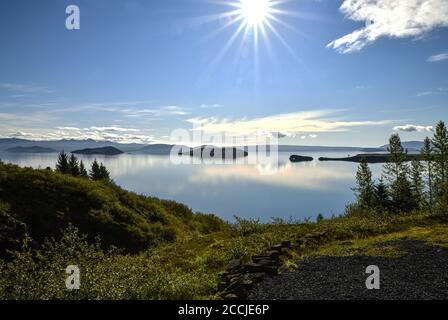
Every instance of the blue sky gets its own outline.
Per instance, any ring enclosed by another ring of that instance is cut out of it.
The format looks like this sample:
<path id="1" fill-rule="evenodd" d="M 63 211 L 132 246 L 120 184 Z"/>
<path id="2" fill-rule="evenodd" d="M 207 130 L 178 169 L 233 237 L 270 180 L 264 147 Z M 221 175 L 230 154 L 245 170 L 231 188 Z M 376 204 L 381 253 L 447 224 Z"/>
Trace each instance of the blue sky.
<path id="1" fill-rule="evenodd" d="M 378 146 L 383 144 L 394 130 L 399 131 L 405 140 L 418 140 L 431 133 L 431 127 L 439 120 L 448 120 L 448 3 L 444 0 L 343 0 L 289 0 L 274 4 L 270 23 L 276 32 L 262 24 L 244 29 L 224 51 L 245 18 L 226 26 L 239 15 L 225 16 L 236 8 L 228 4 L 240 1 L 172 0 L 94 0 L 43 0 L 37 1 L 3 0 L 0 5 L 0 136 L 37 139 L 78 138 L 108 139 L 125 142 L 167 142 L 172 131 L 178 128 L 191 130 L 194 123 L 207 133 L 224 131 L 236 136 L 243 135 L 273 134 L 282 137 L 280 143 L 285 144 Z M 66 7 L 72 4 L 79 6 L 81 14 L 81 29 L 68 31 L 65 27 Z M 255 48 L 254 31 L 262 26 L 266 28 L 266 39 L 259 34 L 257 55 Z"/>

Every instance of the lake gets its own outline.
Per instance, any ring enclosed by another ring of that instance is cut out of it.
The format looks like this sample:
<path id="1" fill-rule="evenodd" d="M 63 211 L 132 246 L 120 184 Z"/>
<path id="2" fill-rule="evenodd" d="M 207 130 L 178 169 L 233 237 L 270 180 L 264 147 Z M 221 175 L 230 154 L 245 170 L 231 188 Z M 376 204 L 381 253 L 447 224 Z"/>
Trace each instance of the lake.
<path id="1" fill-rule="evenodd" d="M 326 217 L 343 213 L 346 204 L 355 200 L 352 189 L 355 185 L 356 163 L 342 162 L 318 162 L 318 157 L 346 157 L 348 153 L 334 152 L 318 153 L 304 152 L 299 155 L 315 157 L 314 162 L 292 163 L 288 160 L 291 153 L 280 153 L 278 159 L 271 163 L 264 161 L 264 165 L 243 163 L 211 164 L 173 164 L 169 156 L 159 156 L 128 154 L 110 157 L 97 155 L 97 160 L 103 162 L 109 170 L 114 181 L 124 188 L 138 193 L 173 200 L 184 203 L 196 211 L 215 214 L 226 220 L 233 221 L 235 215 L 246 218 L 257 218 L 266 223 L 272 217 L 301 219 L 308 218 L 314 219 L 320 212 Z M 54 167 L 58 154 L 22 154 L 0 153 L 0 159 L 5 162 L 36 168 Z M 375 177 L 380 177 L 382 164 L 370 165 Z M 87 165 L 95 158 L 87 156 L 79 156 Z"/>

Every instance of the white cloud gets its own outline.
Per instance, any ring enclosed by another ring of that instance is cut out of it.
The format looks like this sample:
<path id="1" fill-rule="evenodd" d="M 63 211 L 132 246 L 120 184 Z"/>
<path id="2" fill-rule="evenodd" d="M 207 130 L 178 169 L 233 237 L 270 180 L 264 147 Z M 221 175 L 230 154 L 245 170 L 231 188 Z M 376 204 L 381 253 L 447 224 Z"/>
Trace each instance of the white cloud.
<path id="1" fill-rule="evenodd" d="M 306 134 L 313 138 L 320 132 L 336 132 L 347 131 L 351 127 L 385 125 L 393 122 L 389 120 L 373 121 L 351 121 L 338 119 L 334 117 L 335 110 L 314 110 L 310 111 L 274 115 L 258 118 L 233 120 L 213 118 L 193 118 L 186 120 L 194 125 L 194 130 L 200 130 L 207 134 L 220 134 L 225 133 L 228 135 L 238 136 L 261 135 L 267 132 L 294 135 Z"/>
<path id="2" fill-rule="evenodd" d="M 434 131 L 434 128 L 431 126 L 423 126 L 417 125 L 410 124 L 402 126 L 397 126 L 393 128 L 394 131 L 413 132 L 430 132 Z"/>
<path id="3" fill-rule="evenodd" d="M 221 108 L 224 106 L 220 104 L 203 104 L 199 107 L 202 109 L 212 109 Z"/>
<path id="4" fill-rule="evenodd" d="M 21 93 L 25 94 L 36 93 L 52 93 L 53 91 L 45 87 L 43 87 L 32 85 L 17 84 L 7 83 L 0 83 L 0 89 L 6 90 L 7 91 Z"/>
<path id="5" fill-rule="evenodd" d="M 443 94 L 447 92 L 448 90 L 447 88 L 437 88 L 436 90 L 432 91 L 426 91 L 420 92 L 415 95 L 418 97 L 422 97 L 432 95 Z"/>
<path id="6" fill-rule="evenodd" d="M 7 129 L 5 133 L 2 134 L 3 137 L 20 138 L 32 140 L 58 140 L 65 139 L 84 140 L 91 139 L 97 141 L 109 141 L 121 143 L 150 143 L 154 141 L 154 137 L 148 133 L 151 130 L 142 130 L 113 127 L 92 127 L 88 128 L 66 127 L 57 127 L 54 129 L 32 128 L 27 128 L 26 131 L 21 129 Z"/>
<path id="7" fill-rule="evenodd" d="M 118 110 L 120 111 L 131 117 L 140 116 L 147 114 L 158 117 L 163 116 L 171 116 L 176 115 L 180 116 L 187 115 L 188 113 L 183 107 L 177 106 L 164 106 L 162 107 L 154 108 L 132 109 Z"/>
<path id="8" fill-rule="evenodd" d="M 351 20 L 365 23 L 365 27 L 354 31 L 328 44 L 327 47 L 333 48 L 342 53 L 351 53 L 359 50 L 383 37 L 395 38 L 420 37 L 426 33 L 436 28 L 448 26 L 448 0 L 345 0 L 339 9 L 346 18 Z"/>
<path id="9" fill-rule="evenodd" d="M 444 52 L 446 53 L 443 53 L 431 56 L 432 57 L 429 57 L 427 61 L 430 62 L 438 62 L 446 60 L 448 60 L 448 52 Z"/>
<path id="10" fill-rule="evenodd" d="M 308 138 L 313 139 L 315 139 L 319 136 L 315 134 L 310 134 L 308 135 L 302 135 L 300 138 L 300 139 L 305 140 Z"/>

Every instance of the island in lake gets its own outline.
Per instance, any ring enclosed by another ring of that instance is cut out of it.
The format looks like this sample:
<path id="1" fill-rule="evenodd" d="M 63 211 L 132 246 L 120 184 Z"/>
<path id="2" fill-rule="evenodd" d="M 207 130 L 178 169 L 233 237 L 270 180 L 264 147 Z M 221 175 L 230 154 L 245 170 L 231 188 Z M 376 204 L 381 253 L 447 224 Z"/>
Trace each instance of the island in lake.
<path id="1" fill-rule="evenodd" d="M 294 163 L 303 162 L 310 162 L 314 160 L 314 158 L 313 157 L 305 156 L 295 155 L 291 155 L 290 157 L 290 161 Z"/>
<path id="2" fill-rule="evenodd" d="M 202 158 L 233 159 L 246 157 L 248 156 L 248 152 L 244 150 L 235 147 L 231 148 L 225 148 L 227 147 L 220 148 L 212 146 L 202 146 L 195 148 L 185 148 L 179 152 L 179 155 L 188 155 Z"/>
<path id="3" fill-rule="evenodd" d="M 58 152 L 56 150 L 49 148 L 41 147 L 37 146 L 25 147 L 17 146 L 19 147 L 14 147 L 6 149 L 5 151 L 9 153 L 54 153 Z"/>
<path id="4" fill-rule="evenodd" d="M 124 152 L 114 147 L 103 147 L 101 148 L 91 148 L 79 150 L 76 150 L 72 152 L 73 154 L 92 155 L 106 155 L 110 156 L 117 155 L 125 153 Z"/>
<path id="5" fill-rule="evenodd" d="M 385 163 L 389 161 L 390 154 L 358 154 L 358 155 L 350 157 L 336 158 L 321 157 L 320 156 L 319 161 L 341 161 L 354 162 L 359 163 L 364 159 L 369 163 Z M 418 154 L 406 154 L 405 157 L 405 161 L 421 160 L 421 156 Z"/>

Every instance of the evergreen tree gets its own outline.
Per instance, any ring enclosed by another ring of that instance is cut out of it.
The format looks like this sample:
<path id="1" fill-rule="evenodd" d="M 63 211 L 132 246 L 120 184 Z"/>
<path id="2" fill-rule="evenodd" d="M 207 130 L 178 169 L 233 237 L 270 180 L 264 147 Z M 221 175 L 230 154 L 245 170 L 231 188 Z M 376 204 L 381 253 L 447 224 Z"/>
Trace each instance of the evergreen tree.
<path id="1" fill-rule="evenodd" d="M 68 158 L 67 154 L 63 151 L 62 150 L 58 157 L 58 159 L 56 165 L 56 171 L 63 174 L 71 174 L 69 165 Z"/>
<path id="2" fill-rule="evenodd" d="M 390 208 L 391 204 L 390 196 L 386 185 L 383 178 L 381 178 L 378 184 L 375 185 L 374 195 L 376 208 L 377 207 L 381 210 L 386 210 Z"/>
<path id="3" fill-rule="evenodd" d="M 88 173 L 82 160 L 81 160 L 79 164 L 79 168 L 80 176 L 84 178 L 88 178 Z"/>
<path id="4" fill-rule="evenodd" d="M 100 165 L 100 174 L 101 180 L 105 180 L 110 181 L 110 173 L 107 169 L 103 164 L 102 162 Z"/>
<path id="5" fill-rule="evenodd" d="M 430 138 L 426 137 L 424 141 L 424 145 L 421 151 L 421 154 L 423 162 L 423 171 L 426 176 L 427 194 L 426 201 L 429 207 L 431 213 L 434 203 L 433 183 L 434 159 L 432 143 Z"/>
<path id="6" fill-rule="evenodd" d="M 361 162 L 358 169 L 356 176 L 357 185 L 354 189 L 357 197 L 358 204 L 365 207 L 370 207 L 373 205 L 374 197 L 374 184 L 372 178 L 372 173 L 365 158 L 362 158 Z"/>
<path id="7" fill-rule="evenodd" d="M 434 157 L 435 161 L 434 166 L 435 178 L 434 185 L 435 193 L 437 198 L 437 202 L 439 209 L 443 212 L 448 212 L 448 131 L 446 126 L 444 122 L 440 121 L 436 127 L 435 133 L 432 141 L 434 152 Z"/>
<path id="8" fill-rule="evenodd" d="M 412 197 L 411 187 L 407 177 L 408 167 L 406 163 L 406 151 L 402 146 L 400 137 L 398 134 L 394 134 L 390 137 L 388 150 L 390 154 L 388 161 L 384 167 L 384 173 L 389 182 L 390 193 L 394 207 L 398 210 L 405 212 L 410 211 L 416 207 Z"/>
<path id="9" fill-rule="evenodd" d="M 69 160 L 69 169 L 72 176 L 77 177 L 80 175 L 80 169 L 78 160 L 74 154 L 72 153 Z"/>
<path id="10" fill-rule="evenodd" d="M 410 178 L 411 182 L 411 190 L 414 202 L 415 202 L 416 206 L 420 209 L 424 207 L 424 187 L 425 187 L 422 175 L 423 169 L 423 167 L 419 160 L 413 160 L 411 164 Z"/>
<path id="11" fill-rule="evenodd" d="M 96 158 L 92 164 L 89 174 L 89 176 L 92 180 L 96 181 L 101 180 L 100 166 L 97 161 Z"/>
<path id="12" fill-rule="evenodd" d="M 110 174 L 106 167 L 102 164 L 104 163 L 99 164 L 95 158 L 90 171 L 90 178 L 95 181 L 99 181 L 103 180 L 106 181 L 110 181 Z"/>

